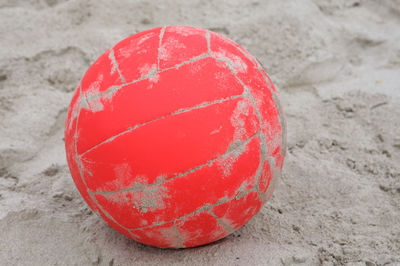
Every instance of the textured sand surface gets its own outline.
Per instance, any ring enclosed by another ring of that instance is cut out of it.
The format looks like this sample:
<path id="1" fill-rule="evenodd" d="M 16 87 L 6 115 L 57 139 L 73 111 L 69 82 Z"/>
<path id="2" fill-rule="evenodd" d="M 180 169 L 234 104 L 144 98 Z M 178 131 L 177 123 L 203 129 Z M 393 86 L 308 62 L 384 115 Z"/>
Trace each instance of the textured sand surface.
<path id="1" fill-rule="evenodd" d="M 117 1 L 95 0 L 84 1 L 48 0 L 0 0 L 0 265 L 122 265 L 143 264 L 166 265 L 174 264 L 259 265 L 344 265 L 400 265 L 400 10 L 400 1 L 311 0 L 291 1 Z M 260 60 L 280 90 L 280 97 L 287 117 L 288 135 L 288 152 L 280 185 L 258 215 L 245 226 L 226 238 L 208 246 L 184 250 L 164 250 L 141 245 L 117 233 L 91 212 L 81 198 L 71 179 L 65 157 L 63 136 L 66 111 L 73 92 L 84 72 L 96 58 L 118 41 L 134 33 L 161 25 L 186 25 L 203 27 L 226 35 L 243 46 Z"/>

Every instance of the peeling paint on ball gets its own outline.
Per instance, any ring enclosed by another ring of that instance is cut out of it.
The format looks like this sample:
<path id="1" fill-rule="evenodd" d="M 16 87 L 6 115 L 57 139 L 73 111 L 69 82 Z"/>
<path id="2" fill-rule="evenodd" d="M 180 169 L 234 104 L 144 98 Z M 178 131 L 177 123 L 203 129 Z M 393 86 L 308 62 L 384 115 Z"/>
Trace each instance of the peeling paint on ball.
<path id="1" fill-rule="evenodd" d="M 166 248 L 179 248 L 199 246 L 221 239 L 244 225 L 259 211 L 263 204 L 272 194 L 281 173 L 286 150 L 285 122 L 276 89 L 258 61 L 240 46 L 222 35 L 199 28 L 175 26 L 170 26 L 141 32 L 121 41 L 97 59 L 85 74 L 72 99 L 65 126 L 65 142 L 67 158 L 73 180 L 88 205 L 112 227 L 128 237 L 145 244 Z"/>

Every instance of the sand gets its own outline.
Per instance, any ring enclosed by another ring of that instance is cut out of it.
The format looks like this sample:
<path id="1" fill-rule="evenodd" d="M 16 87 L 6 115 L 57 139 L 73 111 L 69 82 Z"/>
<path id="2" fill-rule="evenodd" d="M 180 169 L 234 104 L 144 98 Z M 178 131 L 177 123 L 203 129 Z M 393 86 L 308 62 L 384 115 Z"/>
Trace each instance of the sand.
<path id="1" fill-rule="evenodd" d="M 312 0 L 288 1 L 192 1 L 22 0 L 0 0 L 0 265 L 169 265 L 173 264 L 200 265 L 375 265 L 400 265 L 400 1 Z M 280 90 L 280 97 L 286 114 L 288 131 L 288 150 L 282 179 L 273 196 L 248 224 L 228 237 L 211 245 L 184 250 L 163 250 L 139 244 L 121 235 L 109 227 L 95 214 L 90 211 L 73 184 L 65 158 L 63 134 L 67 108 L 73 92 L 84 72 L 95 59 L 118 41 L 134 33 L 161 25 L 189 25 L 207 28 L 228 36 L 242 45 L 260 60 Z"/>

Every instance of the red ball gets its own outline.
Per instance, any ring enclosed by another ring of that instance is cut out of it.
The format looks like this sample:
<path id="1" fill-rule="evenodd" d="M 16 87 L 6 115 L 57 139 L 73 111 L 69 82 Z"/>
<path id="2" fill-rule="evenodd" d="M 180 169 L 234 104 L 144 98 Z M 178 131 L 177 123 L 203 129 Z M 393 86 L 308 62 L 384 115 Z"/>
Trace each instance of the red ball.
<path id="1" fill-rule="evenodd" d="M 65 127 L 65 141 L 68 164 L 76 186 L 91 209 L 98 213 L 113 228 L 138 242 L 159 247 L 178 248 L 198 246 L 223 238 L 248 222 L 259 210 L 272 193 L 280 176 L 286 149 L 285 140 L 285 124 L 276 89 L 256 59 L 236 43 L 219 34 L 199 28 L 176 26 L 170 26 L 143 31 L 123 40 L 107 51 L 87 70 L 71 101 Z"/>

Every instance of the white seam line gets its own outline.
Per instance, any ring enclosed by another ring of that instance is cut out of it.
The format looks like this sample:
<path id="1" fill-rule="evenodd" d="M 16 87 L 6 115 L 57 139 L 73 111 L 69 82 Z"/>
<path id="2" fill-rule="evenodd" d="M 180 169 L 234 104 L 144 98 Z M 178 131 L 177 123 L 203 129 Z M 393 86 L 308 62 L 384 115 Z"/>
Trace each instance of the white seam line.
<path id="1" fill-rule="evenodd" d="M 195 106 L 188 108 L 182 108 L 165 115 L 156 118 L 149 121 L 137 124 L 105 140 L 83 152 L 78 156 L 81 157 L 85 154 L 97 148 L 102 145 L 111 141 L 138 128 L 159 120 L 167 118 L 176 115 L 188 112 L 197 109 L 205 108 L 206 107 L 227 101 L 242 97 L 245 95 L 241 94 L 240 95 L 236 95 L 216 100 L 209 102 L 205 102 Z"/>
<path id="2" fill-rule="evenodd" d="M 119 68 L 118 64 L 114 55 L 114 50 L 112 47 L 111 50 L 109 54 L 109 58 L 113 61 L 112 62 L 118 73 L 122 82 L 123 83 L 124 83 L 125 85 L 126 81 Z"/>
<path id="3" fill-rule="evenodd" d="M 185 176 L 194 172 L 204 167 L 204 166 L 212 164 L 217 160 L 235 151 L 239 148 L 245 146 L 250 142 L 256 137 L 262 138 L 260 136 L 262 131 L 258 131 L 252 136 L 247 139 L 240 142 L 240 144 L 236 145 L 235 148 L 231 149 L 230 150 L 228 146 L 228 150 L 222 154 L 200 165 L 194 167 L 182 173 L 176 175 L 170 178 L 164 180 L 158 181 L 148 184 L 147 183 L 145 187 L 139 186 L 141 187 L 130 187 L 115 191 L 99 191 L 97 192 L 91 191 L 92 194 L 108 195 L 118 193 L 132 192 L 144 190 L 150 187 L 163 184 L 171 181 L 178 178 Z"/>
<path id="4" fill-rule="evenodd" d="M 164 26 L 161 30 L 160 32 L 159 41 L 158 53 L 157 58 L 157 70 L 159 73 L 160 69 L 160 59 L 161 49 L 163 48 L 161 48 L 163 36 L 166 28 L 166 26 Z"/>
<path id="5" fill-rule="evenodd" d="M 229 234 L 233 233 L 235 230 L 234 228 L 224 222 L 218 217 L 216 216 L 214 212 L 211 209 L 207 211 L 216 219 L 216 220 L 227 232 Z"/>
<path id="6" fill-rule="evenodd" d="M 174 69 L 177 69 L 184 65 L 197 61 L 203 59 L 211 57 L 211 56 L 206 53 L 204 53 L 190 59 L 177 64 L 171 67 L 160 70 L 158 73 L 155 74 L 163 73 L 162 72 Z"/>
<path id="7" fill-rule="evenodd" d="M 224 198 L 213 204 L 206 203 L 194 211 L 183 215 L 174 219 L 162 222 L 156 222 L 150 225 L 142 226 L 144 227 L 132 228 L 128 230 L 134 231 L 157 226 L 163 225 L 167 223 L 179 220 L 187 217 L 191 215 L 196 214 L 203 211 L 207 211 L 214 207 L 225 203 L 237 198 L 237 195 L 235 195 L 229 198 Z M 240 198 L 252 192 L 257 192 L 254 187 L 252 188 L 247 190 L 243 192 L 239 198 Z"/>
<path id="8" fill-rule="evenodd" d="M 132 239 L 138 242 L 139 242 L 141 241 L 137 240 L 136 236 L 134 236 L 130 230 L 127 230 Z"/>
<path id="9" fill-rule="evenodd" d="M 177 245 L 178 243 L 178 248 L 185 248 L 184 244 L 177 227 L 176 225 L 176 221 L 173 222 L 173 226 L 176 236 L 176 237 L 178 241 Z"/>

